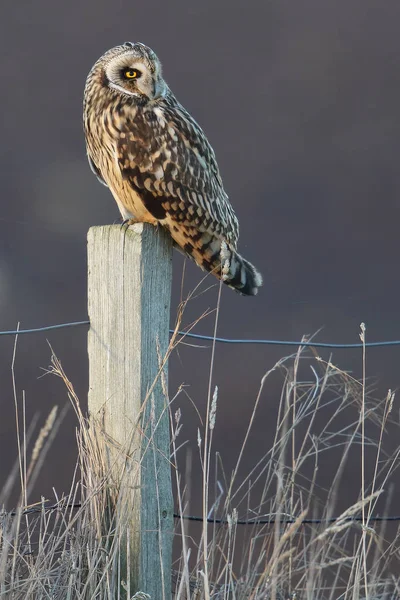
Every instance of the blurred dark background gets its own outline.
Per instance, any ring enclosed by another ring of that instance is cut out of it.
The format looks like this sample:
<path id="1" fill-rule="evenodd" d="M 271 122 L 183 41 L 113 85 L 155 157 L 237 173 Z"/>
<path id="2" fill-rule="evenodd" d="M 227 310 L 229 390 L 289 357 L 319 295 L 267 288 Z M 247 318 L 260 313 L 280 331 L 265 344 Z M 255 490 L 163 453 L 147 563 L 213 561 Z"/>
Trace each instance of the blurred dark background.
<path id="1" fill-rule="evenodd" d="M 400 338 L 398 295 L 400 103 L 399 52 L 400 3 L 396 0 L 270 1 L 205 0 L 198 2 L 156 0 L 150 3 L 96 0 L 60 2 L 3 2 L 0 23 L 1 105 L 0 330 L 31 327 L 86 319 L 86 233 L 90 226 L 120 221 L 114 198 L 91 174 L 86 159 L 81 122 L 83 86 L 91 65 L 108 48 L 128 40 L 145 42 L 157 52 L 172 90 L 203 127 L 215 149 L 226 188 L 241 222 L 240 250 L 263 272 L 265 283 L 257 298 L 245 298 L 223 288 L 218 335 L 240 338 L 300 339 L 302 335 L 318 332 L 318 341 L 357 342 L 360 322 L 366 322 L 368 341 Z M 19 402 L 25 389 L 27 423 L 38 413 L 42 424 L 52 406 L 68 404 L 65 388 L 55 377 L 40 377 L 50 361 L 49 341 L 84 404 L 87 392 L 86 327 L 20 337 L 17 347 L 15 373 Z M 213 381 L 220 386 L 216 444 L 231 470 L 263 374 L 290 350 L 263 346 L 218 346 Z M 75 418 L 71 409 L 61 428 L 31 500 L 68 491 L 76 459 Z M 5 481 L 17 452 L 11 372 L 13 338 L 0 337 L 0 482 Z M 182 382 L 202 414 L 206 403 L 210 349 L 181 346 L 170 362 L 171 396 Z M 377 400 L 400 384 L 398 365 L 400 347 L 369 350 L 366 370 Z M 245 465 L 250 466 L 271 444 L 281 383 L 276 379 L 264 394 Z M 188 305 L 185 324 L 216 306 L 217 286 Z M 175 403 L 182 408 L 185 436 L 194 439 L 199 420 L 187 397 L 182 395 Z M 333 361 L 360 378 L 361 352 L 347 350 L 334 352 Z M 175 252 L 171 323 L 180 299 L 183 259 Z M 346 501 L 356 501 L 360 487 L 358 463 L 346 476 Z M 191 263 L 186 263 L 184 292 L 193 289 L 204 274 Z M 198 333 L 212 333 L 214 318 L 209 316 L 196 327 Z"/>

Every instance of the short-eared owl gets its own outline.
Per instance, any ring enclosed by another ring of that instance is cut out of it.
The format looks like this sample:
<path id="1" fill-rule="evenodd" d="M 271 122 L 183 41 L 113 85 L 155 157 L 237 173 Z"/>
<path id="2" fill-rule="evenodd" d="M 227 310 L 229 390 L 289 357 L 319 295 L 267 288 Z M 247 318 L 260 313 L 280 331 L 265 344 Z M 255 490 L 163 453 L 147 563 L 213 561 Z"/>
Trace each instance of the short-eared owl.
<path id="1" fill-rule="evenodd" d="M 159 224 L 169 231 L 175 243 L 202 268 L 209 271 L 242 294 L 255 295 L 263 279 L 253 266 L 236 252 L 238 236 L 238 222 L 224 189 L 214 153 L 202 130 L 193 118 L 179 103 L 163 79 L 159 60 L 151 49 L 140 43 L 127 42 L 106 52 L 94 65 L 87 78 L 84 97 L 84 124 L 89 162 L 98 179 L 109 187 L 119 207 L 123 219 Z"/>

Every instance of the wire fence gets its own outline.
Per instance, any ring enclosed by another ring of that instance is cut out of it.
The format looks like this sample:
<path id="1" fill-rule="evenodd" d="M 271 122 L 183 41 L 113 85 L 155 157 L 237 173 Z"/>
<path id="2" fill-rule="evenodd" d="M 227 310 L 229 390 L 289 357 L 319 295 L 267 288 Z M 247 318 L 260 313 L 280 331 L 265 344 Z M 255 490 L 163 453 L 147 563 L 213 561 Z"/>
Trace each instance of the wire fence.
<path id="1" fill-rule="evenodd" d="M 351 516 L 323 518 L 306 518 L 301 521 L 301 525 L 316 524 L 328 524 L 349 522 L 362 523 L 365 521 L 369 524 L 379 522 L 400 521 L 400 515 L 390 516 L 380 516 L 372 515 L 364 519 L 362 516 Z M 38 506 L 26 508 L 19 511 L 15 510 L 8 512 L 4 511 L 3 515 L 14 516 L 21 515 L 21 516 L 68 509 L 78 509 L 83 507 L 82 503 L 66 503 L 62 501 L 51 505 L 42 504 Z M 277 520 L 274 515 L 266 516 L 262 518 L 258 517 L 251 519 L 236 519 L 234 524 L 241 525 L 272 525 L 277 523 L 282 524 L 292 524 L 298 521 L 294 516 L 283 516 Z M 182 515 L 178 513 L 174 513 L 174 518 L 195 522 L 206 522 L 210 524 L 226 525 L 233 522 L 227 519 L 214 517 L 210 516 L 205 519 L 203 517 L 194 515 Z"/>
<path id="2" fill-rule="evenodd" d="M 337 349 L 350 349 L 395 346 L 400 346 L 400 340 L 391 340 L 387 341 L 343 344 L 324 342 L 263 339 L 237 339 L 218 337 L 183 331 L 177 331 L 182 338 L 187 337 L 207 341 L 229 344 L 249 344 L 322 348 Z M 20 329 L 0 331 L 0 336 L 10 336 L 40 333 L 73 327 L 79 327 L 91 325 L 89 320 L 84 320 L 28 329 Z M 58 503 L 50 505 L 42 505 L 38 507 L 31 507 L 19 511 L 3 512 L 11 517 L 20 514 L 27 515 L 44 511 L 54 511 L 63 508 L 70 508 L 77 509 L 82 507 L 81 503 L 67 504 Z M 283 524 L 291 524 L 297 522 L 295 517 L 286 517 L 278 519 L 274 517 L 267 518 L 241 519 L 236 520 L 236 525 L 270 525 L 278 523 Z M 361 522 L 365 521 L 362 516 L 349 516 L 344 518 L 334 517 L 323 519 L 311 518 L 302 520 L 301 525 L 314 524 L 329 524 L 348 521 Z M 228 520 L 223 518 L 210 517 L 205 520 L 202 516 L 190 515 L 182 515 L 174 513 L 174 518 L 197 522 L 206 522 L 212 524 L 228 524 Z M 400 521 L 400 515 L 388 516 L 371 515 L 367 520 L 368 523 Z M 176 333 L 171 328 L 170 333 Z"/>
<path id="3" fill-rule="evenodd" d="M 379 347 L 396 346 L 400 346 L 400 340 L 391 340 L 375 342 L 357 343 L 334 343 L 326 342 L 279 340 L 267 339 L 236 339 L 210 336 L 183 331 L 177 331 L 181 337 L 187 337 L 200 340 L 229 344 L 245 344 L 287 346 L 299 346 L 319 348 L 340 349 L 350 349 Z M 88 319 L 84 321 L 79 321 L 59 324 L 29 329 L 21 329 L 0 331 L 0 336 L 5 336 L 29 334 L 39 333 L 72 327 L 88 326 L 90 323 Z M 171 329 L 170 332 L 172 335 L 175 331 Z"/>

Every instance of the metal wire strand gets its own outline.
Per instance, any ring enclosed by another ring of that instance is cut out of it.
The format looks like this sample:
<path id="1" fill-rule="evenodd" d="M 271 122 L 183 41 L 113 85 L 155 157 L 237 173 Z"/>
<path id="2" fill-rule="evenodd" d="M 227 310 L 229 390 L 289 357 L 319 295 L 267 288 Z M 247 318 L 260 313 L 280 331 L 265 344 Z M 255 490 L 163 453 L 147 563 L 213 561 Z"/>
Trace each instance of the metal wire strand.
<path id="1" fill-rule="evenodd" d="M 66 503 L 60 502 L 50 505 L 44 505 L 23 509 L 19 511 L 15 510 L 8 512 L 4 510 L 0 512 L 0 515 L 6 516 L 27 515 L 49 511 L 59 510 L 71 508 L 78 509 L 82 507 L 81 502 L 73 503 Z M 238 525 L 267 525 L 279 523 L 282 524 L 291 524 L 296 522 L 296 517 L 286 517 L 278 520 L 273 517 L 269 518 L 256 518 L 245 520 L 239 519 L 234 522 Z M 363 522 L 363 516 L 350 516 L 342 518 L 338 517 L 333 517 L 325 519 L 311 518 L 306 518 L 301 521 L 302 525 L 311 524 L 331 524 L 337 522 L 346 522 L 350 521 L 357 522 Z M 368 518 L 368 523 L 379 522 L 400 521 L 400 515 L 392 516 L 372 516 Z M 174 519 L 182 519 L 194 522 L 204 522 L 203 516 L 191 515 L 181 515 L 174 512 Z M 228 524 L 228 519 L 222 518 L 218 518 L 208 517 L 205 522 L 212 524 Z"/>
<path id="2" fill-rule="evenodd" d="M 306 347 L 340 349 L 354 349 L 366 347 L 369 348 L 375 347 L 400 346 L 400 340 L 392 340 L 376 342 L 358 343 L 352 343 L 348 344 L 342 343 L 329 343 L 309 341 L 296 341 L 261 339 L 236 339 L 210 336 L 183 331 L 179 331 L 178 334 L 183 337 L 187 337 L 200 340 L 229 344 L 249 344 Z M 71 327 L 77 327 L 91 324 L 88 320 L 80 321 L 53 325 L 30 329 L 10 330 L 0 331 L 0 336 L 20 335 L 38 333 Z M 171 335 L 175 330 L 170 330 Z"/>

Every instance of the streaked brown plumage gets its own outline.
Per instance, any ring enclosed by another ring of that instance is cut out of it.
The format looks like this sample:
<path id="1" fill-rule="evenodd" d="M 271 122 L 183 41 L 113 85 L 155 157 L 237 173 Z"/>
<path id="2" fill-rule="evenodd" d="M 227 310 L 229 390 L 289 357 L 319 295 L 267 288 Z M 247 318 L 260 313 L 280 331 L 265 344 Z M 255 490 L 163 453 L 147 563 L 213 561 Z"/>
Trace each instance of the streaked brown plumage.
<path id="1" fill-rule="evenodd" d="M 169 231 L 175 243 L 202 268 L 211 272 L 242 294 L 255 295 L 263 279 L 253 266 L 236 252 L 239 229 L 237 219 L 224 190 L 214 153 L 199 125 L 177 101 L 162 77 L 160 62 L 152 50 L 140 43 L 126 43 L 107 51 L 94 65 L 87 78 L 84 97 L 84 128 L 90 165 L 100 181 L 109 187 L 124 219 L 160 224 Z"/>

